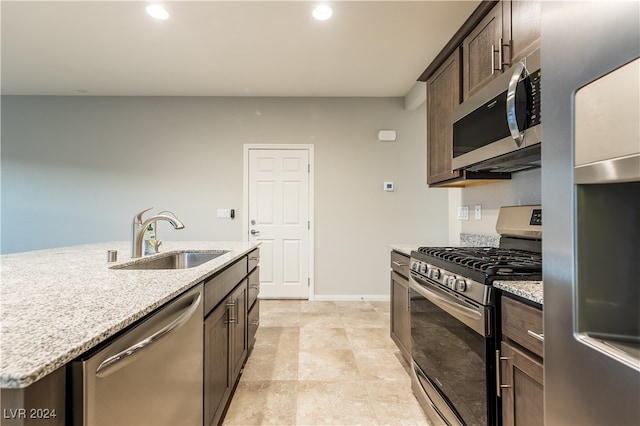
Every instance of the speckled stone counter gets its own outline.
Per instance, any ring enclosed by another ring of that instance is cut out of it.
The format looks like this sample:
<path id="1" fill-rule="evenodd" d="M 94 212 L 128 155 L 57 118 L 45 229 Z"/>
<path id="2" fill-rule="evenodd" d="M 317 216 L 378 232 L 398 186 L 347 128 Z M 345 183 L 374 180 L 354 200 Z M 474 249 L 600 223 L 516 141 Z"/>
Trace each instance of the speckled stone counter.
<path id="1" fill-rule="evenodd" d="M 498 247 L 500 242 L 500 235 L 486 235 L 476 234 L 460 233 L 460 242 L 463 247 Z"/>
<path id="2" fill-rule="evenodd" d="M 167 242 L 162 245 L 162 252 L 186 250 L 229 250 L 229 252 L 194 268 L 175 270 L 116 270 L 109 267 L 131 262 L 129 242 L 111 242 L 4 255 L 0 256 L 1 268 L 0 305 L 0 388 L 21 388 L 26 387 L 100 343 L 255 248 L 260 243 L 238 242 Z M 107 263 L 107 250 L 118 250 L 118 262 Z"/>
<path id="3" fill-rule="evenodd" d="M 493 286 L 502 290 L 513 294 L 541 305 L 543 305 L 543 281 L 494 281 Z"/>

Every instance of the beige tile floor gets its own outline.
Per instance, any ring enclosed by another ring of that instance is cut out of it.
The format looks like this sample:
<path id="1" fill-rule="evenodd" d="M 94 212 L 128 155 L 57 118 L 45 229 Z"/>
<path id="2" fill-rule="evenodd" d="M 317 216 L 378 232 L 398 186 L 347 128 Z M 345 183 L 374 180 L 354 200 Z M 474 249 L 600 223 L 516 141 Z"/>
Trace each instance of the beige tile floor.
<path id="1" fill-rule="evenodd" d="M 246 364 L 223 424 L 228 425 L 430 425 L 411 391 L 407 365 L 389 335 L 389 302 L 319 302 L 272 300 L 260 300 L 260 326 L 256 335 L 256 344 Z"/>

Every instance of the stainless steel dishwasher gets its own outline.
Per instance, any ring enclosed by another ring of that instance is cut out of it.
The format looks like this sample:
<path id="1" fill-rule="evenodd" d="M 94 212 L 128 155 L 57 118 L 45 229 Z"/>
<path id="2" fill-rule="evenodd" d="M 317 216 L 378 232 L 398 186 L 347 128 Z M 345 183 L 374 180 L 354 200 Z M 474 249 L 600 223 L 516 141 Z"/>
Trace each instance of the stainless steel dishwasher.
<path id="1" fill-rule="evenodd" d="M 202 285 L 198 285 L 110 342 L 72 363 L 73 425 L 84 425 L 203 425 L 203 294 Z"/>

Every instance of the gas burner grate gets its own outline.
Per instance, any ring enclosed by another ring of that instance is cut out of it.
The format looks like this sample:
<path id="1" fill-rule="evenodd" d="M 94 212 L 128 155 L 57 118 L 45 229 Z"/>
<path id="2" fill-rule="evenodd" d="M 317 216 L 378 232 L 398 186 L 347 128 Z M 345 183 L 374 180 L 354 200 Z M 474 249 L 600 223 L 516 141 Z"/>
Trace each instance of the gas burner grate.
<path id="1" fill-rule="evenodd" d="M 535 274 L 541 274 L 542 268 L 542 256 L 538 253 L 520 250 L 489 247 L 420 247 L 418 250 L 420 253 L 474 270 L 483 272 L 488 276 L 506 276 L 508 275 L 523 276 Z"/>

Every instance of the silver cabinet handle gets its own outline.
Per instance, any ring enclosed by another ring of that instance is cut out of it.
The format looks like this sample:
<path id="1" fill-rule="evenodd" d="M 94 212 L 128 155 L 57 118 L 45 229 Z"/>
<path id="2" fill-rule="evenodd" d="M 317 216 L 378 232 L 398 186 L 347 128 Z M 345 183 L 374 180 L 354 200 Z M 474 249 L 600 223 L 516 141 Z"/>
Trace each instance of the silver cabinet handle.
<path id="1" fill-rule="evenodd" d="M 544 342 L 544 334 L 540 334 L 536 333 L 531 330 L 527 330 L 527 334 L 532 337 L 541 342 Z"/>
<path id="2" fill-rule="evenodd" d="M 503 48 L 503 39 L 501 38 L 499 38 L 498 53 L 498 70 L 502 71 L 503 69 L 503 52 L 502 54 Z"/>
<path id="3" fill-rule="evenodd" d="M 236 322 L 236 318 L 235 311 L 236 304 L 235 300 L 233 301 L 231 301 L 226 304 L 227 307 L 231 313 L 229 313 L 229 319 L 227 322 L 228 324 L 232 324 Z"/>
<path id="4" fill-rule="evenodd" d="M 496 70 L 495 67 L 495 45 L 492 44 L 491 47 L 491 74 L 494 75 Z"/>
<path id="5" fill-rule="evenodd" d="M 496 50 L 495 44 L 491 44 L 491 74 L 494 75 L 496 71 L 503 71 L 503 55 L 502 51 L 503 45 L 503 39 L 499 38 L 498 50 Z M 495 56 L 496 52 L 498 55 L 498 67 L 496 68 L 495 60 Z"/>
<path id="6" fill-rule="evenodd" d="M 396 266 L 401 267 L 406 266 L 406 264 L 395 261 L 391 262 Z"/>
<path id="7" fill-rule="evenodd" d="M 501 49 L 507 48 L 509 51 L 507 61 L 504 61 L 504 53 L 501 53 L 503 61 L 503 66 L 509 66 L 511 65 L 512 55 L 512 48 L 513 40 L 506 41 L 508 42 L 506 43 L 502 43 L 503 39 L 499 39 L 501 40 Z"/>
<path id="8" fill-rule="evenodd" d="M 514 66 L 514 70 L 509 83 L 506 102 L 506 115 L 508 127 L 511 135 L 518 147 L 521 147 L 524 142 L 524 131 L 521 132 L 518 127 L 515 104 L 516 102 L 516 94 L 518 83 L 523 72 L 525 77 L 529 75 L 523 62 L 520 62 Z"/>
<path id="9" fill-rule="evenodd" d="M 509 360 L 512 358 L 501 356 L 501 352 L 499 349 L 495 351 L 496 365 L 496 392 L 498 397 L 501 397 L 501 390 L 505 388 L 511 388 L 513 385 L 503 385 L 501 381 L 502 377 L 501 376 L 501 362 Z"/>
<path id="10" fill-rule="evenodd" d="M 167 335 L 188 321 L 193 315 L 199 306 L 202 294 L 198 293 L 191 305 L 178 317 L 169 324 L 160 330 L 146 338 L 124 350 L 108 358 L 100 364 L 96 370 L 97 377 L 103 377 L 109 374 L 109 371 L 119 363 L 123 362 L 140 351 Z"/>
<path id="11" fill-rule="evenodd" d="M 260 231 L 253 229 L 250 231 L 251 235 L 259 235 L 260 233 Z"/>
<path id="12" fill-rule="evenodd" d="M 499 398 L 501 395 L 501 373 L 500 354 L 500 350 L 496 350 L 495 352 L 495 356 L 496 362 L 495 361 L 496 369 L 496 393 Z"/>

